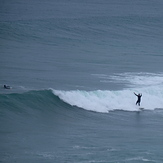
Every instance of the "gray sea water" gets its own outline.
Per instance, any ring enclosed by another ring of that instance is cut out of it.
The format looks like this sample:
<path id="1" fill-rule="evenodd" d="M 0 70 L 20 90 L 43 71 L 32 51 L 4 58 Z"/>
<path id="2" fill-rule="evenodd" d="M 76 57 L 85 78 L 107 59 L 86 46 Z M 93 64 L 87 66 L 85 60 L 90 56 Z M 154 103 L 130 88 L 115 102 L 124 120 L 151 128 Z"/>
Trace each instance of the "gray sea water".
<path id="1" fill-rule="evenodd" d="M 0 162 L 8 163 L 12 162 L 19 163 L 24 163 L 28 162 L 37 163 L 92 163 L 96 162 L 109 163 L 139 163 L 143 162 L 158 163 L 163 163 L 163 126 L 163 47 L 163 4 L 162 0 L 99 0 L 60 0 L 62 1 L 52 0 L 45 1 L 41 0 L 29 1 L 21 0 L 0 0 L 0 141 Z M 140 107 L 135 105 L 137 98 L 134 94 L 134 92 L 143 94 Z M 3 89 L 4 84 L 11 86 L 12 89 Z"/>

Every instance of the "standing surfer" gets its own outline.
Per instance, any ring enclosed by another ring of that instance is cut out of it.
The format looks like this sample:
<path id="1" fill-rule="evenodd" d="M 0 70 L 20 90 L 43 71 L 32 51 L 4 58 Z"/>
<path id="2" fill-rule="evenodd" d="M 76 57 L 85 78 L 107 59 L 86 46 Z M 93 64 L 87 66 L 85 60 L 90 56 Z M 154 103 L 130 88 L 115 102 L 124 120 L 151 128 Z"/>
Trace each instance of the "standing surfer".
<path id="1" fill-rule="evenodd" d="M 136 104 L 137 106 L 137 103 L 140 107 L 140 105 L 142 94 L 136 94 L 134 91 L 134 93 L 138 98 Z"/>

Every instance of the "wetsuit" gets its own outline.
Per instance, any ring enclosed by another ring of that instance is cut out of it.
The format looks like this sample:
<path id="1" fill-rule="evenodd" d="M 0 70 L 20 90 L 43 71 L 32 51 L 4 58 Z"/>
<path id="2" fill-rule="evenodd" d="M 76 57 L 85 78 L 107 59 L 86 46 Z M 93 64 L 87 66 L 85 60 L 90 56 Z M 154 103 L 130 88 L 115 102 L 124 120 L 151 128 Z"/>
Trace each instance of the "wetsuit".
<path id="1" fill-rule="evenodd" d="M 134 93 L 138 98 L 138 101 L 137 99 L 136 106 L 138 104 L 140 107 L 141 98 L 142 94 L 138 94 L 138 95 Z"/>
<path id="2" fill-rule="evenodd" d="M 4 85 L 5 90 L 6 89 L 10 89 L 12 87 Z"/>

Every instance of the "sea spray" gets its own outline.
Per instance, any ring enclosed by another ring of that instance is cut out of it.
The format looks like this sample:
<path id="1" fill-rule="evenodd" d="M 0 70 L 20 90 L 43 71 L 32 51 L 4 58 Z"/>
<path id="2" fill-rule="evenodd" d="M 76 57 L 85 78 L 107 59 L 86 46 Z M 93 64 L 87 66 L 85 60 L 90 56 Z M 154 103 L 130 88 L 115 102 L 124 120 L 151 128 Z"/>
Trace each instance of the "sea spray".
<path id="1" fill-rule="evenodd" d="M 143 94 L 142 98 L 141 107 L 142 107 L 148 110 L 153 110 L 157 108 L 163 108 L 163 90 L 159 87 L 144 87 L 146 88 L 134 89 L 128 89 L 116 91 L 103 90 L 91 91 L 74 90 L 70 91 L 53 90 L 53 93 L 59 97 L 61 99 L 70 105 L 80 107 L 87 110 L 99 112 L 106 112 L 114 110 L 116 110 L 135 111 L 139 109 L 139 107 L 135 105 L 137 98 L 133 93 L 133 92 L 138 91 L 142 93 Z"/>

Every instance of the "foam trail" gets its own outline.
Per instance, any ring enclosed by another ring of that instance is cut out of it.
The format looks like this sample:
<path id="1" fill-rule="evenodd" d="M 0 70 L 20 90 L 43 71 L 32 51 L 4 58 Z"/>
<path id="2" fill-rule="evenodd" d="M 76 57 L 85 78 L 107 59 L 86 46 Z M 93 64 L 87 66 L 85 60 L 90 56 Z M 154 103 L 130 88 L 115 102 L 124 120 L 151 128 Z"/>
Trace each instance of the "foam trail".
<path id="1" fill-rule="evenodd" d="M 137 87 L 137 88 L 141 87 L 154 86 L 159 85 L 163 85 L 163 74 L 161 73 L 157 74 L 151 73 L 118 73 L 110 76 L 102 74 L 94 74 L 95 76 L 99 78 L 101 82 L 106 82 L 110 83 L 111 82 L 124 84 L 128 87 Z"/>
<path id="2" fill-rule="evenodd" d="M 99 90 L 95 91 L 79 91 L 81 90 L 65 91 L 53 90 L 53 93 L 58 96 L 61 99 L 67 103 L 73 106 L 77 106 L 85 109 L 88 110 L 99 112 L 107 112 L 113 110 L 138 111 L 139 107 L 140 106 L 136 106 L 135 103 L 137 99 L 137 98 L 133 93 L 134 91 L 138 92 L 142 92 L 143 94 L 141 106 L 142 107 L 149 110 L 153 110 L 156 108 L 163 108 L 163 91 L 159 88 L 154 87 L 150 87 L 148 88 L 142 88 L 138 90 L 134 89 L 130 89 L 115 91 L 111 91 L 107 90 L 103 91 Z"/>

